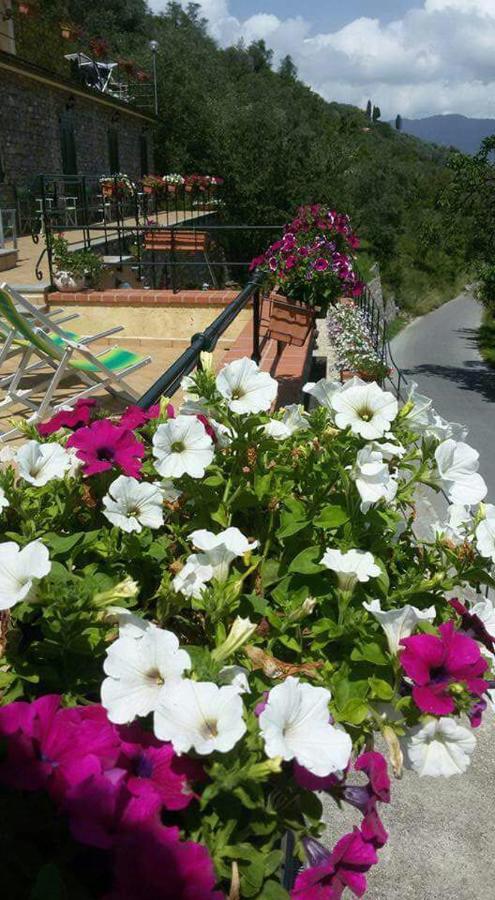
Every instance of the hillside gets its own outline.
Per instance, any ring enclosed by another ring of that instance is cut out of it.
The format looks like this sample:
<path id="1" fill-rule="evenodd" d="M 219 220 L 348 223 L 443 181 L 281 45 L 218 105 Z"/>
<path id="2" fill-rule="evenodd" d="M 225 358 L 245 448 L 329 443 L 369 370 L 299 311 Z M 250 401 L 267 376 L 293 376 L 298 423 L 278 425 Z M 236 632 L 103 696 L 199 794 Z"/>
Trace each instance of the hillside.
<path id="1" fill-rule="evenodd" d="M 495 133 L 495 119 L 481 119 L 471 118 L 461 115 L 452 114 L 433 116 L 421 119 L 402 119 L 402 130 L 423 140 L 446 146 L 454 147 L 462 152 L 472 154 L 477 152 L 483 139 Z"/>
<path id="2" fill-rule="evenodd" d="M 160 15 L 150 15 L 144 0 L 109 0 L 100 6 L 81 0 L 49 0 L 51 7 L 57 6 L 84 30 L 84 41 L 96 36 L 108 39 L 110 56 L 129 56 L 140 66 L 150 68 L 149 38 L 159 41 L 157 60 L 160 119 L 156 145 L 157 171 L 210 172 L 225 177 L 226 223 L 279 224 L 290 218 L 299 203 L 323 201 L 349 213 L 372 258 L 379 260 L 386 287 L 401 304 L 417 310 L 427 308 L 454 294 L 462 273 L 460 232 L 448 238 L 439 199 L 452 176 L 446 165 L 449 153 L 379 123 L 372 125 L 363 112 L 351 106 L 327 102 L 301 81 L 289 56 L 274 72 L 272 53 L 263 41 L 222 49 L 212 41 L 194 3 L 185 11 L 174 2 Z M 246 260 L 263 248 L 267 233 L 252 232 L 231 238 L 225 252 Z"/>

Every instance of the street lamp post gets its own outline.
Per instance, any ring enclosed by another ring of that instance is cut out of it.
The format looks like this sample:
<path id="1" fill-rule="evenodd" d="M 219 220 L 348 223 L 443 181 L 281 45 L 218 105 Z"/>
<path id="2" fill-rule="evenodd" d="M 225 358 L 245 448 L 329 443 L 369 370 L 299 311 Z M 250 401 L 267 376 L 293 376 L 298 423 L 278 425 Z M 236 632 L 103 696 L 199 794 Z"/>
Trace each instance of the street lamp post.
<path id="1" fill-rule="evenodd" d="M 154 95 L 154 107 L 155 115 L 158 115 L 158 102 L 157 79 L 156 60 L 156 56 L 159 45 L 156 40 L 150 41 L 149 46 L 152 52 L 153 66 Z"/>

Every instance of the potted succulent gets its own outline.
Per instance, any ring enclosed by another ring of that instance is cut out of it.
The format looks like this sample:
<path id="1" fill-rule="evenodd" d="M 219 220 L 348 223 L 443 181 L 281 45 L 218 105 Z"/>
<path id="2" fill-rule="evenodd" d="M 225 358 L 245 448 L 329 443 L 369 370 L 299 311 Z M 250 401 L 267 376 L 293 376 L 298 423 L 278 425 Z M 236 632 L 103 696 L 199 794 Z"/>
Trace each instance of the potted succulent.
<path id="1" fill-rule="evenodd" d="M 68 292 L 76 292 L 90 286 L 95 287 L 99 281 L 103 266 L 101 257 L 91 250 L 85 249 L 70 251 L 68 241 L 60 234 L 52 239 L 51 248 L 52 263 L 54 271 L 54 284 L 59 291 Z"/>
<path id="2" fill-rule="evenodd" d="M 296 218 L 285 227 L 283 237 L 270 246 L 266 252 L 252 261 L 251 269 L 259 268 L 267 273 L 270 287 L 276 291 L 269 296 L 270 310 L 270 319 L 275 326 L 268 329 L 269 336 L 290 343 L 299 342 L 301 335 L 301 324 L 305 321 L 306 337 L 312 328 L 317 313 L 326 313 L 330 305 L 345 293 L 358 297 L 363 287 L 354 270 L 352 251 L 359 246 L 359 239 L 353 235 L 348 216 L 339 214 L 320 203 L 299 208 Z"/>

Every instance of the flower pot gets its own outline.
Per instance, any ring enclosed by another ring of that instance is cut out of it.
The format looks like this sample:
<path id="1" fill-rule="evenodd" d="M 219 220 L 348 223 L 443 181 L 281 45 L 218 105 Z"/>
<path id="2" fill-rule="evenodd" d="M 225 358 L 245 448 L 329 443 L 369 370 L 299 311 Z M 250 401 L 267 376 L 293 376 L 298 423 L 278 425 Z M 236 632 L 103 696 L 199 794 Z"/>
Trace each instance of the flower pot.
<path id="1" fill-rule="evenodd" d="M 109 197 L 113 196 L 114 190 L 114 188 L 112 184 L 102 184 L 101 187 L 102 195 L 105 197 Z"/>
<path id="2" fill-rule="evenodd" d="M 357 370 L 343 369 L 340 373 L 341 382 L 343 383 L 350 380 L 354 377 L 359 377 L 363 381 L 370 383 L 379 380 L 375 374 L 371 373 L 361 370 Z"/>
<path id="3" fill-rule="evenodd" d="M 289 345 L 303 346 L 306 342 L 311 331 L 314 327 L 317 310 L 297 301 L 292 300 L 273 292 L 264 302 L 261 317 L 261 334 L 266 337 Z"/>
<path id="4" fill-rule="evenodd" d="M 62 292 L 77 292 L 82 290 L 85 288 L 86 284 L 84 276 L 76 276 L 67 271 L 57 271 L 54 276 L 54 284 L 57 289 Z"/>

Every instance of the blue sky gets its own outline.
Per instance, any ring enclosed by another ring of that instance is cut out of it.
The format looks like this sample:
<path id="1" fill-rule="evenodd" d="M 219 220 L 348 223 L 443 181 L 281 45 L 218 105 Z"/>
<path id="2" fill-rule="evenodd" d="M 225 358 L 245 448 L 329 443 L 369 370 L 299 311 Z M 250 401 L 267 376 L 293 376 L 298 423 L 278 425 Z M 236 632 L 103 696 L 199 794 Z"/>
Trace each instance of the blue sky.
<path id="1" fill-rule="evenodd" d="M 256 13 L 263 12 L 273 13 L 281 18 L 302 15 L 311 20 L 317 30 L 339 28 L 352 20 L 362 16 L 377 17 L 386 22 L 400 17 L 404 12 L 413 7 L 422 5 L 421 0 L 316 0 L 309 6 L 301 0 L 231 0 L 230 7 L 232 14 L 243 20 Z"/>
<path id="2" fill-rule="evenodd" d="M 315 0 L 311 3 L 306 0 L 198 0 L 212 37 L 222 46 L 262 39 L 274 52 L 275 66 L 286 53 L 291 55 L 303 80 L 327 99 L 365 107 L 368 99 L 380 107 L 384 118 L 393 119 L 399 112 L 403 117 L 418 118 L 434 114 L 459 113 L 473 117 L 495 118 L 495 0 Z M 167 0 L 148 0 L 154 9 L 164 9 Z M 189 0 L 179 0 L 185 7 Z"/>

